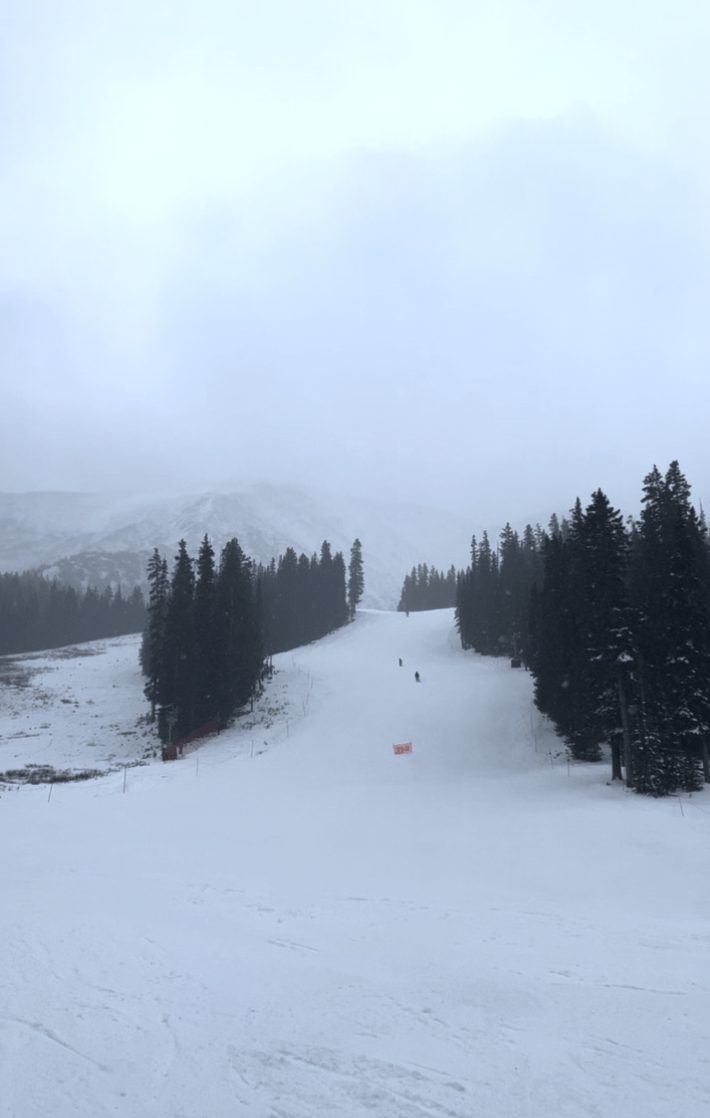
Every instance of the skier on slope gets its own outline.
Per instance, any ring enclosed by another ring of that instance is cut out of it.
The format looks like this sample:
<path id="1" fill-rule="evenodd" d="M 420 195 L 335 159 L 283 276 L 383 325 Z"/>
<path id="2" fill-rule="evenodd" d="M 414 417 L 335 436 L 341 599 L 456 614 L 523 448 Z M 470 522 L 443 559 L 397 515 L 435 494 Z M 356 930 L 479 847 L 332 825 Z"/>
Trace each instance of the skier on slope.
<path id="1" fill-rule="evenodd" d="M 420 675 L 419 671 L 415 671 L 415 680 L 417 683 L 421 682 Z"/>

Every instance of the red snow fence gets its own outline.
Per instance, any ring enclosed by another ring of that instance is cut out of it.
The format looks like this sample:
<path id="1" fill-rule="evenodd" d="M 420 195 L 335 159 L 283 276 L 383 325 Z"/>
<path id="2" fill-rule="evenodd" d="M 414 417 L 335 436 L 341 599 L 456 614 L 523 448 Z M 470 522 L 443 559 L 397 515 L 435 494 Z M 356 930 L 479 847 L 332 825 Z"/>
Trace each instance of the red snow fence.
<path id="1" fill-rule="evenodd" d="M 187 735 L 168 745 L 163 746 L 162 753 L 162 760 L 166 761 L 175 760 L 184 755 L 185 748 L 193 743 L 220 731 L 220 725 L 218 720 L 214 719 Z"/>
<path id="2" fill-rule="evenodd" d="M 393 744 L 393 751 L 395 755 L 411 754 L 413 750 L 413 746 L 411 742 Z"/>

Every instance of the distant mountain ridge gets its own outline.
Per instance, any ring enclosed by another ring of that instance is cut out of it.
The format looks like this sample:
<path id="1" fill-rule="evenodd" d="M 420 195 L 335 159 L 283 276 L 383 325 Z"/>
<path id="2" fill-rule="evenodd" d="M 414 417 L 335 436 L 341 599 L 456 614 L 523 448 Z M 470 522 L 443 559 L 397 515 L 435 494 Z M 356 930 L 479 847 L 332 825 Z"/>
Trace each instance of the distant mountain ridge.
<path id="1" fill-rule="evenodd" d="M 290 548 L 311 555 L 325 538 L 347 558 L 354 537 L 362 539 L 366 582 L 364 606 L 395 608 L 405 573 L 418 563 L 462 567 L 468 563 L 471 534 L 480 531 L 475 524 L 444 510 L 317 494 L 287 486 L 257 485 L 238 491 L 214 491 L 175 496 L 45 492 L 18 494 L 0 493 L 0 572 L 37 568 L 74 586 L 122 586 L 125 590 L 144 581 L 146 560 L 156 546 L 172 560 L 178 541 L 183 537 L 194 555 L 206 531 L 217 551 L 235 535 L 246 553 L 264 564 Z"/>

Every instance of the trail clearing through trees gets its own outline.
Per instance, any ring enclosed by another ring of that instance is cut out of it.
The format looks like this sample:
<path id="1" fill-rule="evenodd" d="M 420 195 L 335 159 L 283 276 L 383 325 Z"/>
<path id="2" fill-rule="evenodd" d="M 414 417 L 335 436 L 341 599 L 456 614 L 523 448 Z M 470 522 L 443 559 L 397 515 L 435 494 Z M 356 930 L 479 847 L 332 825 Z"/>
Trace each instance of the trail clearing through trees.
<path id="1" fill-rule="evenodd" d="M 710 803 L 703 794 L 652 802 L 609 786 L 606 766 L 567 766 L 562 746 L 533 708 L 528 674 L 460 650 L 449 611 L 410 615 L 364 611 L 353 625 L 309 647 L 275 657 L 276 673 L 257 712 L 181 761 L 133 768 L 80 784 L 5 788 L 0 796 L 0 839 L 4 853 L 0 970 L 0 1109 L 9 1118 L 322 1118 L 550 1118 L 700 1118 L 710 1112 Z M 109 670 L 116 647 L 132 722 L 140 706 L 141 678 L 128 666 L 126 637 L 88 657 L 53 662 L 53 689 L 87 669 L 81 701 L 92 715 L 110 703 L 109 725 L 120 724 Z M 40 715 L 57 733 L 82 723 L 47 702 Z M 71 762 L 88 767 L 97 750 L 88 739 L 72 738 Z M 0 709 L 0 735 L 19 721 Z M 136 737 L 137 760 L 147 740 Z M 16 763 L 23 741 L 11 744 Z"/>

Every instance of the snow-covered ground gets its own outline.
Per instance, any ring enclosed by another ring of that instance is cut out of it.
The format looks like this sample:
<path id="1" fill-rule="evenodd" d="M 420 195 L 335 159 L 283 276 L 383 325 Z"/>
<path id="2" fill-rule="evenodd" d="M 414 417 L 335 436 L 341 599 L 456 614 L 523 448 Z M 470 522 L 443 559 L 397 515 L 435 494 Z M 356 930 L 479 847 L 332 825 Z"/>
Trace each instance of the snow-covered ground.
<path id="1" fill-rule="evenodd" d="M 159 747 L 150 726 L 146 724 L 147 708 L 138 660 L 139 636 L 129 636 L 107 641 L 95 641 L 76 646 L 25 655 L 0 657 L 0 775 L 24 767 L 40 770 L 50 768 L 58 772 L 101 771 L 136 763 L 158 752 Z"/>
<path id="2" fill-rule="evenodd" d="M 361 613 L 354 627 L 281 658 L 266 701 L 255 715 L 179 762 L 116 770 L 93 782 L 5 789 L 0 797 L 0 843 L 4 854 L 0 932 L 0 1111 L 9 1118 L 312 1118 L 319 1116 L 398 1118 L 608 1118 L 699 1118 L 710 1113 L 710 805 L 703 795 L 652 802 L 608 786 L 606 769 L 566 764 L 557 741 L 532 708 L 530 677 L 458 649 L 449 611 L 416 615 Z M 53 732 L 45 753 L 77 767 L 100 767 L 142 756 L 147 739 L 127 734 L 142 709 L 141 680 L 130 661 L 138 644 L 124 639 L 92 657 L 56 660 L 40 685 L 57 697 L 34 715 Z M 38 749 L 36 738 L 5 740 L 12 715 L 0 716 L 0 750 Z M 122 745 L 90 742 L 113 726 Z M 392 744 L 409 741 L 414 752 L 395 757 Z"/>

